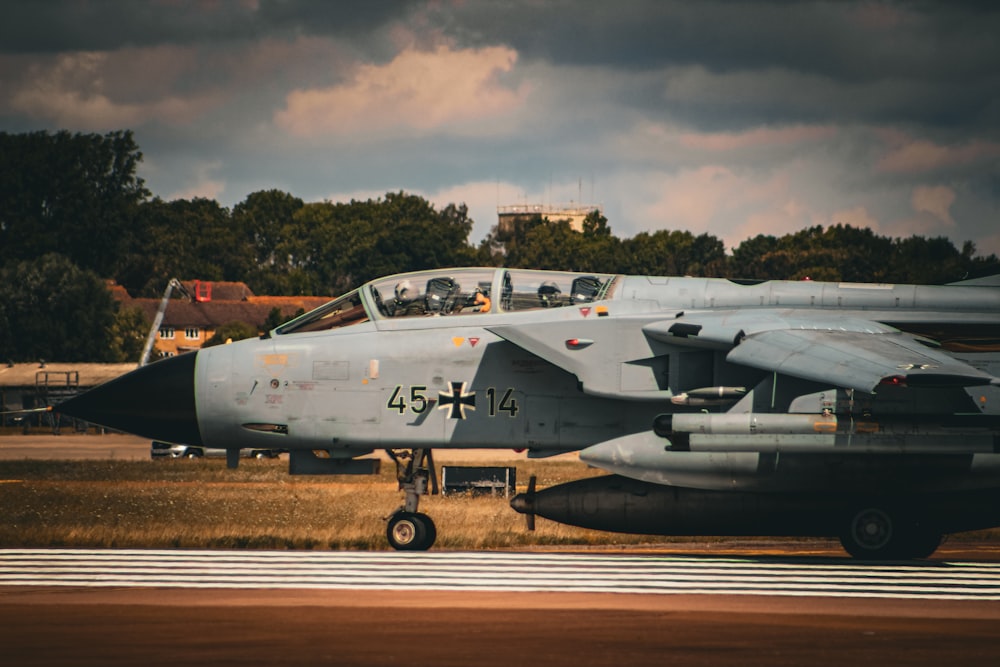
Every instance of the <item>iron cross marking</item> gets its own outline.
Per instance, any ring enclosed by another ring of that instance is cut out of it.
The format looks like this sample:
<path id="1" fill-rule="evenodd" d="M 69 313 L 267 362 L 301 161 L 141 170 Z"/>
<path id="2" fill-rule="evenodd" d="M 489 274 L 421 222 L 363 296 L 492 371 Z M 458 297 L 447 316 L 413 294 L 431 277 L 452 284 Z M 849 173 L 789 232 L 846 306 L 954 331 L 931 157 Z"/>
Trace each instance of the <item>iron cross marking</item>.
<path id="1" fill-rule="evenodd" d="M 438 409 L 443 409 L 450 408 L 449 418 L 463 420 L 466 418 L 465 409 L 475 410 L 475 392 L 466 393 L 466 383 L 462 382 L 450 382 L 450 393 L 443 392 L 439 392 L 439 400 Z"/>

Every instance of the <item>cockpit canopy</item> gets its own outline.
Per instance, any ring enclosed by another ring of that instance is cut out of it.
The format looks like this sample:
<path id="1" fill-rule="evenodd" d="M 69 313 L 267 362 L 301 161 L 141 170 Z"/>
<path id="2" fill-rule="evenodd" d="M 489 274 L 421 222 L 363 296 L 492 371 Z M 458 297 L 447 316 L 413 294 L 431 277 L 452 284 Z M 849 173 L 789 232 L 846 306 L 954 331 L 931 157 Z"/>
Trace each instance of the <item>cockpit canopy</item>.
<path id="1" fill-rule="evenodd" d="M 545 271 L 525 269 L 458 268 L 395 275 L 375 280 L 277 328 L 274 332 L 279 335 L 330 330 L 363 322 L 389 318 L 465 315 L 481 315 L 557 307 L 606 299 L 612 295 L 616 275 Z"/>

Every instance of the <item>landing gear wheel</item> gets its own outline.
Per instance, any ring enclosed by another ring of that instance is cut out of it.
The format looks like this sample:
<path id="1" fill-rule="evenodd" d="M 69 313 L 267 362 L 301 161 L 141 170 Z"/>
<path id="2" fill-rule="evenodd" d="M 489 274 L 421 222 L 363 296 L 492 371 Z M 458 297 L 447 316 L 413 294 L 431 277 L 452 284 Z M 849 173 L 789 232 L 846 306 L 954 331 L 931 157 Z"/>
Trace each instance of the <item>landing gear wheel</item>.
<path id="1" fill-rule="evenodd" d="M 436 528 L 432 520 L 426 514 L 403 511 L 398 511 L 389 519 L 386 534 L 390 545 L 397 550 L 420 551 L 428 550 L 433 544 L 436 539 Z"/>
<path id="2" fill-rule="evenodd" d="M 405 494 L 404 505 L 389 517 L 386 533 L 388 542 L 394 549 L 416 551 L 428 550 L 435 542 L 437 534 L 436 527 L 429 516 L 417 511 L 420 497 L 427 493 L 429 482 L 433 495 L 438 493 L 437 477 L 434 469 L 433 458 L 429 449 L 417 449 L 410 451 L 385 450 L 396 464 L 399 487 Z"/>
<path id="3" fill-rule="evenodd" d="M 896 528 L 895 523 L 889 513 L 877 507 L 863 508 L 853 515 L 840 539 L 842 546 L 853 557 L 863 559 L 887 559 L 895 556 L 895 536 Z"/>
<path id="4" fill-rule="evenodd" d="M 437 535 L 436 527 L 431 517 L 423 513 L 418 513 L 418 516 L 422 518 L 426 530 L 425 537 L 425 545 L 424 550 L 430 549 L 435 543 Z"/>
<path id="5" fill-rule="evenodd" d="M 930 557 L 937 549 L 940 545 L 943 539 L 942 534 L 927 531 L 915 533 L 909 540 L 908 551 L 908 557 L 921 559 Z"/>
<path id="6" fill-rule="evenodd" d="M 856 512 L 850 519 L 844 532 L 841 536 L 841 542 L 846 551 L 856 558 L 878 560 L 927 558 L 937 549 L 942 540 L 942 534 L 932 526 L 925 524 L 918 519 L 921 513 L 904 512 L 878 507 L 867 507 Z"/>

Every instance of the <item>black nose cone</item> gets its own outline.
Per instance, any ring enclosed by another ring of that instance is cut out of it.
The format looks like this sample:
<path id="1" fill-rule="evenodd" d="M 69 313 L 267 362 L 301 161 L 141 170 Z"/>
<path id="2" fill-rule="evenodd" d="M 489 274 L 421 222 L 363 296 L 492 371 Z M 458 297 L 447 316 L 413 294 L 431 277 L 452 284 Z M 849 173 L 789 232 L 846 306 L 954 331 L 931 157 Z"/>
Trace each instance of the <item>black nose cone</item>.
<path id="1" fill-rule="evenodd" d="M 145 366 L 63 402 L 54 408 L 57 412 L 110 428 L 157 440 L 190 445 L 202 445 L 197 419 L 195 396 L 195 367 L 197 351 L 173 357 Z"/>

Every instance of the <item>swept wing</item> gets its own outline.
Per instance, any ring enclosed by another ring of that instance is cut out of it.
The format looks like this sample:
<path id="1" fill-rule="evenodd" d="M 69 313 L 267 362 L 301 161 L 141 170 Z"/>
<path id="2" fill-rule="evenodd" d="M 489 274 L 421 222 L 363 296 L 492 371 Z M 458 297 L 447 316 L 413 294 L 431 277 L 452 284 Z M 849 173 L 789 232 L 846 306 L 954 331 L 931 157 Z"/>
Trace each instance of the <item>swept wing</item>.
<path id="1" fill-rule="evenodd" d="M 729 362 L 847 388 L 870 392 L 883 383 L 903 383 L 914 386 L 975 386 L 996 383 L 998 379 L 933 347 L 933 342 L 914 337 L 890 326 L 866 319 L 810 313 L 807 317 L 785 311 L 763 310 L 699 313 L 683 316 L 674 321 L 654 323 L 643 328 L 654 339 L 677 344 L 710 344 L 730 348 L 725 358 Z"/>

